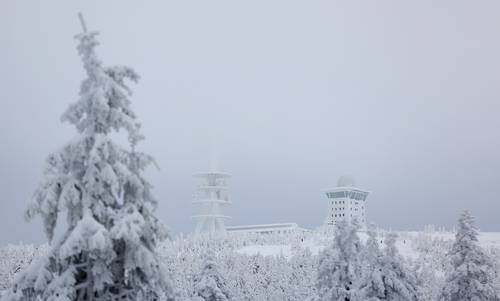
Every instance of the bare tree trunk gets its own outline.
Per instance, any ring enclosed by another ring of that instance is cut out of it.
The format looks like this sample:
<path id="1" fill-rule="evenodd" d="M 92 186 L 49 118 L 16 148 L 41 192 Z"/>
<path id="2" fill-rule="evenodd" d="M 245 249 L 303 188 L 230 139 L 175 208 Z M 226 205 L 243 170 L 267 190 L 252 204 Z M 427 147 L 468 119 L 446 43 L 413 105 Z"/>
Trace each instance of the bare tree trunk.
<path id="1" fill-rule="evenodd" d="M 93 282 L 93 276 L 91 270 L 91 260 L 89 256 L 87 256 L 87 283 L 88 281 L 87 290 L 87 300 L 90 301 L 94 301 L 94 294 L 93 287 L 94 289 Z"/>

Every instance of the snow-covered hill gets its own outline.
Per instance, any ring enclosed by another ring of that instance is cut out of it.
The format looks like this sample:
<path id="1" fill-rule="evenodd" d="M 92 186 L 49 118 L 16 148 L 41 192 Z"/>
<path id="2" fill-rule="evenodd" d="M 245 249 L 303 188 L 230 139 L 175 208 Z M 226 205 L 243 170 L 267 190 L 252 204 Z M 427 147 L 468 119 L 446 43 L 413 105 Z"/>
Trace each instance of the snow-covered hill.
<path id="1" fill-rule="evenodd" d="M 175 287 L 182 301 L 191 298 L 195 289 L 195 285 L 204 264 L 203 260 L 208 248 L 215 253 L 214 262 L 223 277 L 225 289 L 233 296 L 232 300 L 305 300 L 316 292 L 316 284 L 319 253 L 327 247 L 333 244 L 332 234 L 321 230 L 288 234 L 259 235 L 255 234 L 234 235 L 223 241 L 214 241 L 206 238 L 180 237 L 161 243 L 158 250 L 162 261 L 171 275 Z M 447 254 L 454 239 L 454 234 L 450 232 L 422 231 L 416 232 L 398 232 L 396 244 L 397 249 L 404 258 L 407 266 L 419 281 L 427 294 L 435 294 L 443 283 L 446 272 L 449 268 Z M 11 245 L 0 249 L 0 290 L 9 287 L 16 274 L 47 251 L 47 245 L 37 247 L 30 245 Z M 492 258 L 496 268 L 500 272 L 500 232 L 485 232 L 480 234 L 479 241 L 486 253 Z M 378 231 L 378 241 L 382 247 L 388 232 Z M 363 232 L 358 232 L 361 242 L 366 242 L 367 234 Z M 500 288 L 500 277 L 496 277 Z"/>
<path id="2" fill-rule="evenodd" d="M 423 248 L 425 244 L 429 244 L 425 247 L 430 248 L 432 244 L 440 243 L 444 245 L 450 244 L 455 239 L 455 234 L 451 232 L 432 232 L 430 233 L 414 231 L 403 231 L 398 232 L 397 247 L 401 255 L 408 258 L 417 258 L 420 252 L 419 249 Z M 291 243 L 277 244 L 271 244 L 252 244 L 236 249 L 238 253 L 249 255 L 276 256 L 284 256 L 290 259 L 294 253 Z M 479 236 L 479 242 L 482 247 L 486 249 L 500 249 L 500 232 L 482 232 Z M 325 248 L 324 240 L 317 241 L 312 235 L 307 240 L 296 242 L 294 247 L 302 249 L 309 249 L 312 255 L 316 255 Z M 367 237 L 365 233 L 361 231 L 359 235 L 362 241 L 366 241 Z"/>

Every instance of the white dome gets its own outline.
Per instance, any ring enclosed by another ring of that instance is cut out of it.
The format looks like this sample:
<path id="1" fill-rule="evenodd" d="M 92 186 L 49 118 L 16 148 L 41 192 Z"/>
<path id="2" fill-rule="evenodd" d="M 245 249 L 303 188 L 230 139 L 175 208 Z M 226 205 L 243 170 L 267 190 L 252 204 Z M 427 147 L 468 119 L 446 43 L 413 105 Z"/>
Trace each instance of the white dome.
<path id="1" fill-rule="evenodd" d="M 337 182 L 337 187 L 352 187 L 356 186 L 354 179 L 351 177 L 346 175 L 340 177 Z"/>

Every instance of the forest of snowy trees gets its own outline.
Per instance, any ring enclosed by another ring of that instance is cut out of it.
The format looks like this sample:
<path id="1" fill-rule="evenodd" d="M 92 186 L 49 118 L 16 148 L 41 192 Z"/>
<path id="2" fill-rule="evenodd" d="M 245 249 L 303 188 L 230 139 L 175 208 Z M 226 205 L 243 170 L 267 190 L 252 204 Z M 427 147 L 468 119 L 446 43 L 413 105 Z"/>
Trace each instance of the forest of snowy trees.
<path id="1" fill-rule="evenodd" d="M 397 233 L 371 228 L 366 231 L 358 231 L 349 225 L 341 225 L 338 231 L 330 231 L 321 228 L 311 232 L 303 233 L 259 235 L 255 234 L 232 235 L 224 239 L 215 240 L 208 237 L 179 236 L 167 239 L 157 245 L 156 253 L 169 278 L 174 300 L 341 300 L 444 300 L 497 300 L 500 284 L 500 249 L 494 246 L 482 247 L 478 242 L 478 234 L 470 214 L 464 213 L 460 218 L 454 239 L 447 232 L 445 240 L 440 232 L 423 231 L 414 236 L 403 232 Z M 2 261 L 0 268 L 0 287 L 6 290 L 5 297 L 32 264 L 50 254 L 50 246 L 12 246 L 0 249 Z M 246 248 L 265 248 L 278 245 L 289 246 L 289 252 L 278 252 L 267 256 L 245 252 Z M 164 296 L 156 300 L 166 300 Z M 400 249 L 409 248 L 402 253 Z M 322 246 L 319 250 L 313 246 Z"/>
<path id="2" fill-rule="evenodd" d="M 349 301 L 360 300 L 432 300 L 455 301 L 468 300 L 499 301 L 499 265 L 500 253 L 497 248 L 485 249 L 478 243 L 478 231 L 470 214 L 465 211 L 459 218 L 454 241 L 445 241 L 424 236 L 403 242 L 412 246 L 416 256 L 409 258 L 402 255 L 396 244 L 402 240 L 397 234 L 370 228 L 364 233 L 354 224 L 340 223 L 331 231 L 318 230 L 313 232 L 265 236 L 253 235 L 230 236 L 224 239 L 213 239 L 209 237 L 169 237 L 154 213 L 157 205 L 150 185 L 143 175 L 144 169 L 154 162 L 152 157 L 137 150 L 139 142 L 143 139 L 137 119 L 131 107 L 131 91 L 127 82 L 137 82 L 139 77 L 132 68 L 121 66 L 108 67 L 100 61 L 95 51 L 97 32 L 88 32 L 82 18 L 83 32 L 77 35 L 78 49 L 86 74 L 81 86 L 79 97 L 63 114 L 62 120 L 75 126 L 77 137 L 48 156 L 44 176 L 26 213 L 28 218 L 41 217 L 49 244 L 42 246 L 11 246 L 1 250 L 2 266 L 1 277 L 2 301 L 23 301 L 200 300 L 293 300 Z M 238 251 L 247 245 L 291 244 L 292 253 L 272 256 L 253 255 Z M 123 147 L 113 140 L 113 132 L 125 132 L 129 143 Z M 302 244 L 306 239 L 324 247 L 316 254 Z M 56 224 L 66 224 L 61 236 L 55 234 Z"/>

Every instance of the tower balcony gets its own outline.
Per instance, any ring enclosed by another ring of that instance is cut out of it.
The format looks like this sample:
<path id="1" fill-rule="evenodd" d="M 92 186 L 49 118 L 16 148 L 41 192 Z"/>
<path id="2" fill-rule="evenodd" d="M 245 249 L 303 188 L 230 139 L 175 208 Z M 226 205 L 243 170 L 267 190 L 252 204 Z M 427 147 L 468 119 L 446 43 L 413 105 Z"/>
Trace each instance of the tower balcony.
<path id="1" fill-rule="evenodd" d="M 213 203 L 217 204 L 226 205 L 232 204 L 232 202 L 231 201 L 221 200 L 215 199 L 217 200 L 209 199 L 199 199 L 201 200 L 196 200 L 192 201 L 192 204 L 209 204 Z"/>
<path id="2" fill-rule="evenodd" d="M 196 187 L 198 190 L 207 191 L 227 190 L 228 190 L 228 187 L 225 185 L 200 185 Z"/>
<path id="3" fill-rule="evenodd" d="M 231 219 L 231 217 L 229 216 L 224 215 L 220 214 L 202 214 L 198 215 L 194 215 L 190 217 L 196 219 L 203 218 L 216 218 Z"/>

